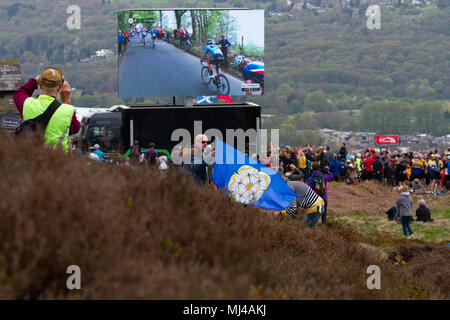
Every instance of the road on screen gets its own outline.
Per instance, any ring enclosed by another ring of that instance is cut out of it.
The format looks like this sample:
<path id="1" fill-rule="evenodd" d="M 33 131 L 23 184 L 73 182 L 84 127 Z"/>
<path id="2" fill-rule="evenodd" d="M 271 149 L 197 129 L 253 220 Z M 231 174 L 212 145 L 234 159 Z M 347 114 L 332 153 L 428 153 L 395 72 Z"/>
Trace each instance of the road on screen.
<path id="1" fill-rule="evenodd" d="M 132 39 L 119 65 L 119 96 L 124 97 L 179 96 L 205 96 L 218 94 L 216 87 L 212 83 L 206 86 L 201 79 L 201 68 L 200 59 L 191 55 L 176 47 L 164 41 L 158 40 L 156 48 L 151 48 L 151 42 L 150 40 L 144 48 L 138 39 Z M 226 75 L 230 83 L 230 95 L 242 95 L 241 86 L 244 82 L 226 73 L 222 72 Z"/>

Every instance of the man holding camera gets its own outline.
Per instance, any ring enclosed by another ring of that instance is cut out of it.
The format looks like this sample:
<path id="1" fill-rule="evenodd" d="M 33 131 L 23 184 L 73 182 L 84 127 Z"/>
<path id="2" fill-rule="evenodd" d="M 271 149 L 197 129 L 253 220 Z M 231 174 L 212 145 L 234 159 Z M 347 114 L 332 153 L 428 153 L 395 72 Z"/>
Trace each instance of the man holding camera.
<path id="1" fill-rule="evenodd" d="M 35 79 L 31 78 L 15 92 L 13 98 L 18 111 L 24 121 L 35 118 L 44 113 L 52 104 L 54 106 L 58 93 L 63 103 L 56 102 L 57 108 L 50 119 L 44 133 L 45 145 L 55 148 L 60 144 L 65 152 L 69 152 L 70 136 L 76 133 L 80 130 L 80 123 L 76 117 L 74 108 L 71 104 L 70 95 L 70 85 L 64 78 L 60 70 L 52 67 L 49 67 Z M 42 89 L 42 94 L 35 98 L 31 97 L 38 86 Z"/>

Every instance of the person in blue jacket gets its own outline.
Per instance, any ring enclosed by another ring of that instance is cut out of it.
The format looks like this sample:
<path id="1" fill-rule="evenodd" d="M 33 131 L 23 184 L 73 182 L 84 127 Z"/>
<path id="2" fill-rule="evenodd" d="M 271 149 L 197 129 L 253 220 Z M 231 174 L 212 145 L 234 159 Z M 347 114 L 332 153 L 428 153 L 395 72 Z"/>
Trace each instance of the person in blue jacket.
<path id="1" fill-rule="evenodd" d="M 335 181 L 338 181 L 339 179 L 341 163 L 338 159 L 336 154 L 334 154 L 333 159 L 329 165 L 329 170 L 331 174 L 332 174 Z"/>
<path id="2" fill-rule="evenodd" d="M 123 36 L 121 31 L 119 29 L 118 34 L 118 54 L 120 55 L 122 51 L 122 45 L 124 42 L 124 36 Z"/>

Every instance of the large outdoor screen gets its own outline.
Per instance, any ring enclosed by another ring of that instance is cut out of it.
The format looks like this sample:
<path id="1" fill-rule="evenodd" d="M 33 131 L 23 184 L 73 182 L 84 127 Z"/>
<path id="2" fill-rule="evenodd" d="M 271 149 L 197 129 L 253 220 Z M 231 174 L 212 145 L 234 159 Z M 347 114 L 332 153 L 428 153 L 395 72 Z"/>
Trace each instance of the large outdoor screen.
<path id="1" fill-rule="evenodd" d="M 264 95 L 264 10 L 215 9 L 209 10 L 204 9 L 174 10 L 150 9 L 148 10 L 122 10 L 118 14 L 119 96 L 124 97 L 206 96 L 217 95 Z"/>

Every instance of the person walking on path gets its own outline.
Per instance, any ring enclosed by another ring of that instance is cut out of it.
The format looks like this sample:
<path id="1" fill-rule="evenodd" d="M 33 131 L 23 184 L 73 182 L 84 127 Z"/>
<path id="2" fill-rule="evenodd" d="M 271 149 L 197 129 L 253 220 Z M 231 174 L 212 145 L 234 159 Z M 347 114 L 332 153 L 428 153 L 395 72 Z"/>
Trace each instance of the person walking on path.
<path id="1" fill-rule="evenodd" d="M 409 191 L 407 191 L 407 187 L 403 187 L 400 189 L 402 192 L 399 198 L 397 199 L 396 204 L 398 208 L 401 219 L 403 231 L 403 233 L 406 237 L 410 237 L 414 234 L 411 228 L 410 223 L 412 219 L 412 207 L 413 201 L 410 195 Z"/>

